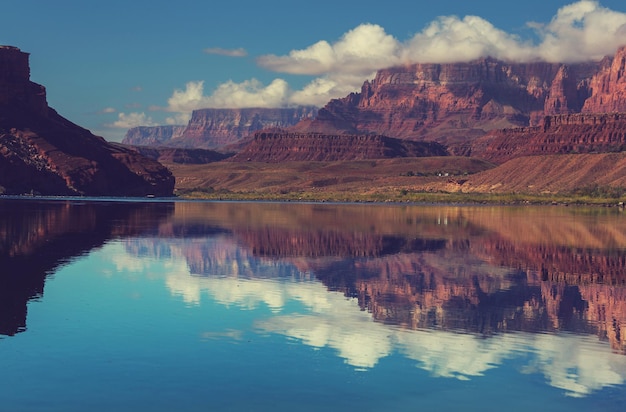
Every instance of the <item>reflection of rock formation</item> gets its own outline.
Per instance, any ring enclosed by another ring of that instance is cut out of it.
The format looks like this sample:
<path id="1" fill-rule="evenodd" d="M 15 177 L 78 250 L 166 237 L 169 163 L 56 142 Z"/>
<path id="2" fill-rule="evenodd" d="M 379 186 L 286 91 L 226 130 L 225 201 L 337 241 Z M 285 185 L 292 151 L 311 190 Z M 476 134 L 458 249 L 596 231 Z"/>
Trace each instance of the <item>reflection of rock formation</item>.
<path id="1" fill-rule="evenodd" d="M 349 232 L 337 230 L 281 230 L 267 227 L 259 230 L 235 231 L 236 238 L 249 247 L 255 255 L 275 258 L 280 257 L 373 257 L 405 252 L 425 250 L 436 250 L 445 247 L 445 240 L 409 239 L 404 237 L 362 232 Z"/>
<path id="2" fill-rule="evenodd" d="M 375 319 L 412 329 L 429 328 L 467 331 L 489 336 L 505 331 L 550 332 L 567 331 L 596 335 L 609 341 L 615 350 L 626 353 L 626 293 L 624 289 L 626 250 L 617 246 L 624 244 L 625 222 L 617 215 L 602 213 L 585 214 L 581 209 L 546 208 L 434 207 L 384 207 L 268 204 L 225 204 L 177 204 L 172 222 L 161 225 L 160 236 L 175 237 L 184 232 L 194 234 L 193 239 L 173 241 L 170 252 L 185 258 L 192 274 L 204 276 L 231 276 L 245 278 L 301 278 L 311 273 L 329 289 L 357 299 L 361 308 L 370 311 Z M 141 250 L 150 250 L 148 243 L 167 241 L 143 239 Z M 209 237 L 203 240 L 202 231 Z"/>
<path id="3" fill-rule="evenodd" d="M 26 310 L 28 299 L 42 295 L 46 276 L 57 266 L 98 246 L 112 238 L 142 233 L 153 228 L 153 224 L 147 227 L 146 222 L 157 222 L 167 216 L 172 210 L 172 203 L 140 203 L 128 202 L 120 203 L 108 202 L 102 203 L 88 202 L 19 200 L 21 201 L 0 200 L 0 290 L 0 334 L 11 335 L 26 329 Z"/>

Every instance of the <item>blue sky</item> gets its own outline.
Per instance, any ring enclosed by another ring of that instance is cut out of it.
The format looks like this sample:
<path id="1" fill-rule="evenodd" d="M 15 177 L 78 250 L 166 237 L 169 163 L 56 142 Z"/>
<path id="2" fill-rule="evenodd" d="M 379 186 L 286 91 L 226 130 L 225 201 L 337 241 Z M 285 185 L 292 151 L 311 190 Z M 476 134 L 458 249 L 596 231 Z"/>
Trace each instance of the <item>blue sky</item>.
<path id="1" fill-rule="evenodd" d="M 47 87 L 49 104 L 66 118 L 110 140 L 121 140 L 129 126 L 176 123 L 184 124 L 193 109 L 205 107 L 287 106 L 299 104 L 322 105 L 330 99 L 355 91 L 381 67 L 418 61 L 459 61 L 489 55 L 506 59 L 527 60 L 543 59 L 569 61 L 601 58 L 626 42 L 626 3 L 622 0 L 578 1 L 527 0 L 522 2 L 447 0 L 428 1 L 318 0 L 311 2 L 280 0 L 253 1 L 249 0 L 211 1 L 189 0 L 167 1 L 8 0 L 0 9 L 0 44 L 15 46 L 31 54 L 31 79 Z"/>

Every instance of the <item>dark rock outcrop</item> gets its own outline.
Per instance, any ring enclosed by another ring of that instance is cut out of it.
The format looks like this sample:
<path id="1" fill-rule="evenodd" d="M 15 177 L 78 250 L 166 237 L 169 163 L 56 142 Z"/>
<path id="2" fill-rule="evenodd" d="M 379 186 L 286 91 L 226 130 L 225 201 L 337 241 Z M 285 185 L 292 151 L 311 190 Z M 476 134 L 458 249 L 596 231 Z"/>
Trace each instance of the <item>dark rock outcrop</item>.
<path id="1" fill-rule="evenodd" d="M 154 160 L 165 163 L 190 164 L 205 164 L 223 160 L 231 156 L 233 154 L 226 154 L 211 150 L 199 149 L 192 149 L 165 147 L 133 146 L 133 149 L 140 153 L 142 155 Z"/>
<path id="2" fill-rule="evenodd" d="M 447 152 L 444 146 L 434 142 L 414 142 L 377 135 L 351 135 L 305 134 L 281 132 L 257 132 L 251 142 L 241 151 L 228 160 L 233 161 L 247 161 L 270 162 L 293 161 L 336 161 L 374 159 L 401 157 L 446 156 Z"/>
<path id="3" fill-rule="evenodd" d="M 29 80 L 28 54 L 13 47 L 1 46 L 0 52 L 0 151 L 0 192 L 13 194 L 34 193 L 49 195 L 132 196 L 172 196 L 175 179 L 169 170 L 156 161 L 147 158 L 128 148 L 110 143 L 65 119 L 47 105 L 45 89 Z"/>

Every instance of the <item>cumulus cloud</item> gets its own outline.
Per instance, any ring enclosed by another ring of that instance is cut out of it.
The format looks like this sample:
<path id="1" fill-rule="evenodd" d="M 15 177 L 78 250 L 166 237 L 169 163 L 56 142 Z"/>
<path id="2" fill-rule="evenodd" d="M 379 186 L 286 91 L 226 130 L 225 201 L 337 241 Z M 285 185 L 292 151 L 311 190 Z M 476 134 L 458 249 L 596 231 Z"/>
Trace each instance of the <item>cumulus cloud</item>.
<path id="1" fill-rule="evenodd" d="M 157 125 L 152 119 L 143 112 L 140 113 L 136 112 L 129 113 L 127 114 L 122 112 L 118 114 L 118 120 L 106 126 L 110 126 L 108 127 L 127 129 L 140 126 L 153 126 Z"/>
<path id="2" fill-rule="evenodd" d="M 220 85 L 210 95 L 204 95 L 203 82 L 189 82 L 184 90 L 175 90 L 168 103 L 167 111 L 179 114 L 167 119 L 172 122 L 188 118 L 192 110 L 200 108 L 283 107 L 298 105 L 310 105 L 322 106 L 332 99 L 342 97 L 359 90 L 364 81 L 372 78 L 379 69 L 402 64 L 461 62 L 488 56 L 507 60 L 565 62 L 596 60 L 613 53 L 620 46 L 626 44 L 626 14 L 603 7 L 598 1 L 582 0 L 559 8 L 548 23 L 529 22 L 527 26 L 535 35 L 535 40 L 526 39 L 498 28 L 488 21 L 478 16 L 440 16 L 408 39 L 400 40 L 387 33 L 383 27 L 375 24 L 362 24 L 349 31 L 335 41 L 321 40 L 305 48 L 292 51 L 285 55 L 265 55 L 257 58 L 257 65 L 274 72 L 315 77 L 310 82 L 298 90 L 291 89 L 285 80 L 278 78 L 265 85 L 254 79 L 238 83 L 230 81 Z M 212 47 L 204 52 L 238 56 L 246 51 L 242 49 L 231 50 Z"/>
<path id="3" fill-rule="evenodd" d="M 233 57 L 244 57 L 248 54 L 246 50 L 242 48 L 230 49 L 226 49 L 218 47 L 211 48 L 206 48 L 202 51 L 207 54 L 213 54 L 226 56 Z"/>
<path id="4" fill-rule="evenodd" d="M 543 25 L 535 23 L 529 23 L 537 32 L 542 40 L 537 47 L 537 56 L 548 61 L 577 61 L 601 58 L 605 55 L 614 53 L 615 49 L 626 44 L 626 13 L 617 12 L 601 6 L 598 2 L 585 0 L 562 7 L 547 25 Z"/>
<path id="5" fill-rule="evenodd" d="M 270 55 L 262 56 L 257 60 L 260 66 L 278 72 L 297 74 L 317 75 L 329 73 L 336 73 L 368 74 L 372 71 L 382 67 L 399 63 L 398 55 L 401 49 L 401 43 L 386 32 L 381 26 L 372 24 L 362 24 L 343 35 L 341 39 L 332 45 L 326 41 L 320 41 L 305 49 L 292 51 L 286 56 L 280 56 Z"/>
<path id="6" fill-rule="evenodd" d="M 117 110 L 115 108 L 111 107 L 106 107 L 102 109 L 97 113 L 100 114 L 106 114 L 115 113 Z"/>
<path id="7" fill-rule="evenodd" d="M 168 107 L 164 110 L 178 114 L 167 119 L 174 124 L 180 124 L 181 121 L 188 120 L 193 110 L 204 108 L 227 108 L 260 107 L 268 108 L 279 107 L 284 107 L 290 104 L 289 98 L 292 93 L 286 81 L 281 79 L 276 79 L 266 86 L 254 78 L 240 83 L 229 81 L 220 85 L 211 95 L 204 95 L 204 81 L 191 81 L 186 84 L 185 89 L 176 89 L 168 100 Z"/>

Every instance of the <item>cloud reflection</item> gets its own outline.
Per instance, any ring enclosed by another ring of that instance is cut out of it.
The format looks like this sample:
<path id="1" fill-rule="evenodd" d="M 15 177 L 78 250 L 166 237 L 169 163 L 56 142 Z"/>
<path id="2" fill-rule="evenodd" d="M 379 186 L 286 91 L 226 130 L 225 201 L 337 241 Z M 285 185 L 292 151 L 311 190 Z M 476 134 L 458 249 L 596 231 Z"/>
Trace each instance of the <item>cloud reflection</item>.
<path id="1" fill-rule="evenodd" d="M 263 333 L 274 333 L 298 340 L 307 345 L 317 348 L 330 347 L 348 364 L 358 368 L 373 368 L 385 357 L 398 353 L 416 362 L 417 367 L 429 372 L 432 376 L 468 380 L 499 366 L 506 360 L 532 354 L 522 372 L 543 375 L 549 385 L 563 390 L 567 395 L 580 397 L 609 386 L 623 384 L 626 379 L 626 357 L 611 351 L 609 346 L 597 341 L 597 337 L 566 334 L 503 333 L 486 338 L 479 336 L 440 330 L 408 330 L 374 321 L 370 313 L 360 309 L 357 299 L 344 297 L 343 293 L 330 291 L 321 283 L 312 281 L 298 281 L 291 278 L 242 278 L 237 276 L 240 270 L 239 265 L 224 259 L 221 275 L 210 277 L 193 275 L 182 256 L 173 253 L 159 260 L 138 258 L 127 255 L 113 254 L 118 269 L 140 272 L 147 270 L 155 273 L 156 262 L 160 262 L 166 286 L 173 295 L 182 297 L 187 304 L 200 305 L 204 296 L 225 306 L 234 306 L 251 310 L 266 305 L 274 314 L 269 319 L 256 322 L 256 327 Z M 292 313 L 289 302 L 297 302 L 307 309 Z M 257 268 L 263 267 L 263 260 L 257 260 Z"/>

